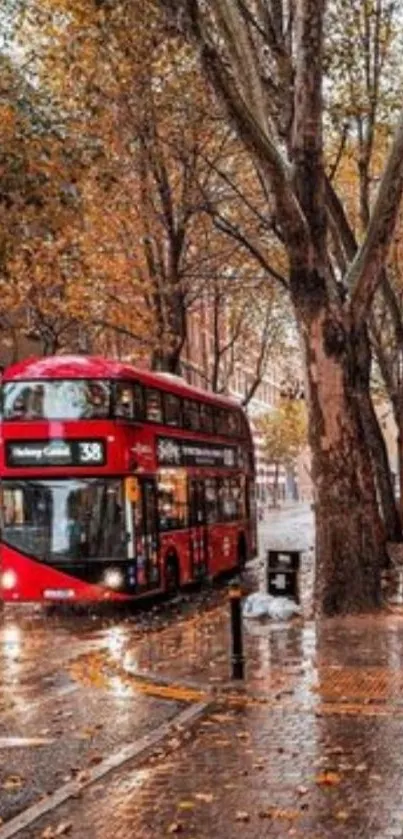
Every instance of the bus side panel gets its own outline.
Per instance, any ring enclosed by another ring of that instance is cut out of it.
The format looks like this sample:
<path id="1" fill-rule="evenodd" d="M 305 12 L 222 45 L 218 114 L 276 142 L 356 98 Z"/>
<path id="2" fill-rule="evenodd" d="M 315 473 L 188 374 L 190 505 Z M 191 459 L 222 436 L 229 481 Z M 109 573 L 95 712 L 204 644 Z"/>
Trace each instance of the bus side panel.
<path id="1" fill-rule="evenodd" d="M 213 576 L 235 567 L 237 564 L 237 555 L 238 535 L 239 525 L 236 523 L 221 523 L 210 526 L 209 530 L 210 560 L 210 571 Z"/>
<path id="2" fill-rule="evenodd" d="M 0 598 L 6 602 L 22 602 L 26 601 L 45 602 L 51 602 L 59 599 L 67 602 L 83 601 L 94 602 L 109 600 L 127 600 L 127 597 L 102 587 L 86 583 L 61 571 L 31 559 L 23 555 L 3 544 L 1 548 L 1 574 L 11 570 L 16 575 L 16 583 L 14 587 L 8 590 L 0 589 Z M 71 592 L 71 597 L 61 594 L 59 598 L 54 594 L 58 592 Z M 46 597 L 45 591 L 53 593 Z"/>
<path id="3" fill-rule="evenodd" d="M 192 581 L 192 573 L 189 538 L 189 529 L 184 530 L 179 530 L 171 532 L 165 532 L 160 534 L 160 551 L 161 565 L 162 573 L 164 570 L 164 564 L 167 557 L 170 553 L 174 553 L 177 557 L 179 561 L 180 579 L 181 585 L 185 585 Z"/>

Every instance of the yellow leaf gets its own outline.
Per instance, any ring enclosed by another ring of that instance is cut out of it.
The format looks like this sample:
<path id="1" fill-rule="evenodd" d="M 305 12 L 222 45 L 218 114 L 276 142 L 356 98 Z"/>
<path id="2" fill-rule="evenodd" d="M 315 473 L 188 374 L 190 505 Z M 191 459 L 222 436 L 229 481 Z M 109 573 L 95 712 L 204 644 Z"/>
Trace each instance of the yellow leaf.
<path id="1" fill-rule="evenodd" d="M 212 802 L 214 797 L 212 793 L 196 793 L 195 796 L 196 799 L 202 801 L 206 803 L 210 803 Z"/>
<path id="2" fill-rule="evenodd" d="M 346 811 L 342 810 L 335 812 L 335 817 L 337 820 L 344 821 L 348 819 L 349 817 L 349 813 Z"/>
<path id="3" fill-rule="evenodd" d="M 190 810 L 194 809 L 194 802 L 187 800 L 183 800 L 185 801 L 181 801 L 178 805 L 179 810 Z"/>
<path id="4" fill-rule="evenodd" d="M 24 781 L 22 777 L 18 775 L 9 775 L 5 780 L 2 785 L 2 789 L 9 791 L 16 792 L 20 790 L 24 785 Z"/>
<path id="5" fill-rule="evenodd" d="M 341 777 L 337 772 L 329 771 L 325 771 L 325 772 L 318 774 L 315 779 L 316 784 L 320 786 L 337 786 L 341 781 Z"/>

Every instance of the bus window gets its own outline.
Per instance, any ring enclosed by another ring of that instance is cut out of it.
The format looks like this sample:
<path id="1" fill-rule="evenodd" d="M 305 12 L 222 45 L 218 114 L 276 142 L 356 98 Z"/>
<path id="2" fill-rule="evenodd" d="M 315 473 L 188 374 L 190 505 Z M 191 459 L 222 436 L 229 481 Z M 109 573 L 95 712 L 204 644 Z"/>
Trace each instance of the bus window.
<path id="1" fill-rule="evenodd" d="M 238 520 L 245 518 L 245 494 L 244 483 L 242 478 L 234 478 L 230 480 L 231 493 L 233 504 L 235 518 Z"/>
<path id="2" fill-rule="evenodd" d="M 149 421 L 162 423 L 163 419 L 162 412 L 162 405 L 161 392 L 155 389 L 151 388 L 146 388 L 146 417 Z"/>
<path id="3" fill-rule="evenodd" d="M 215 432 L 220 435 L 224 436 L 228 436 L 228 412 L 224 409 L 217 408 L 219 409 L 215 409 Z"/>
<path id="4" fill-rule="evenodd" d="M 5 541 L 13 547 L 42 561 L 55 563 L 61 565 L 71 560 L 84 559 L 126 558 L 126 533 L 122 492 L 123 486 L 119 479 L 79 479 L 68 481 L 55 479 L 7 482 L 4 528 L 3 536 Z"/>
<path id="5" fill-rule="evenodd" d="M 133 396 L 134 404 L 133 402 L 134 412 L 134 418 L 137 420 L 143 420 L 145 415 L 144 406 L 144 393 L 142 385 L 138 382 L 135 382 L 133 386 Z"/>
<path id="6" fill-rule="evenodd" d="M 109 383 L 94 380 L 87 383 L 87 404 L 84 410 L 85 412 L 85 417 L 92 418 L 103 418 L 107 417 L 109 413 L 110 397 L 110 392 Z"/>
<path id="7" fill-rule="evenodd" d="M 115 387 L 115 416 L 119 418 L 130 419 L 134 419 L 134 394 L 132 386 L 124 383 L 118 382 Z"/>
<path id="8" fill-rule="evenodd" d="M 164 469 L 159 471 L 158 482 L 158 501 L 159 527 L 161 531 L 176 529 L 186 527 L 188 522 L 187 503 L 187 492 L 186 475 L 185 471 Z"/>
<path id="9" fill-rule="evenodd" d="M 200 404 L 200 429 L 209 433 L 213 433 L 213 410 L 211 405 Z"/>
<path id="10" fill-rule="evenodd" d="M 229 436 L 234 437 L 238 436 L 239 432 L 238 413 L 230 409 L 227 413 L 227 432 L 226 432 Z"/>
<path id="11" fill-rule="evenodd" d="M 75 419 L 105 418 L 109 417 L 110 401 L 110 383 L 103 380 L 79 380 L 67 379 L 52 381 L 36 381 L 6 382 L 3 386 L 3 419 L 12 420 L 58 419 L 62 420 Z"/>
<path id="12" fill-rule="evenodd" d="M 183 406 L 183 423 L 185 428 L 193 430 L 200 430 L 200 426 L 199 403 L 192 400 L 184 399 Z"/>
<path id="13" fill-rule="evenodd" d="M 237 516 L 236 501 L 234 497 L 233 489 L 231 479 L 227 478 L 219 479 L 219 490 L 218 494 L 219 500 L 219 512 L 220 520 L 225 521 L 231 521 L 236 520 Z"/>
<path id="14" fill-rule="evenodd" d="M 206 479 L 205 486 L 206 519 L 207 524 L 215 524 L 218 520 L 218 504 L 217 481 L 214 479 Z"/>
<path id="15" fill-rule="evenodd" d="M 179 397 L 173 394 L 169 393 L 164 393 L 164 409 L 165 421 L 167 425 L 176 426 L 180 426 L 181 422 L 181 402 Z"/>

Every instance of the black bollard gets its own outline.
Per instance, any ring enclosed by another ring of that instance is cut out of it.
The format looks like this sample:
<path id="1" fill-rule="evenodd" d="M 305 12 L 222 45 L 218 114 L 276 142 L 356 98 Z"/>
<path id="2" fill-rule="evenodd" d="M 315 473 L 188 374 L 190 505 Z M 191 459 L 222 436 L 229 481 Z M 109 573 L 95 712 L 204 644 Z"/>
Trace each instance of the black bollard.
<path id="1" fill-rule="evenodd" d="M 242 631 L 242 613 L 241 609 L 242 595 L 241 585 L 237 584 L 232 584 L 229 590 L 230 607 L 231 617 L 231 630 L 232 652 L 231 656 L 232 676 L 233 679 L 244 679 L 244 674 L 243 636 Z"/>

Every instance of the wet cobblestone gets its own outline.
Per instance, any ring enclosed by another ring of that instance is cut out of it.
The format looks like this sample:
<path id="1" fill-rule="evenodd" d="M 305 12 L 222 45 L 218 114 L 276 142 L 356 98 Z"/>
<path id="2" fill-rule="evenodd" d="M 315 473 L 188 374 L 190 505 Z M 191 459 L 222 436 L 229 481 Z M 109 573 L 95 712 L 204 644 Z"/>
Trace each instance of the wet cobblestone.
<path id="1" fill-rule="evenodd" d="M 403 836 L 402 748 L 403 730 L 403 616 L 383 614 L 369 617 L 287 625 L 263 624 L 260 636 L 252 635 L 249 644 L 256 647 L 252 661 L 261 663 L 258 680 L 250 666 L 246 687 L 224 691 L 213 712 L 191 732 L 180 732 L 157 750 L 152 759 L 130 766 L 88 789 L 80 800 L 72 801 L 20 834 L 22 839 L 39 839 L 47 828 L 70 820 L 72 836 L 82 839 L 107 839 L 112 833 L 116 839 L 157 839 L 178 834 L 187 839 L 231 839 L 238 836 L 243 839 L 299 837 L 306 839 L 386 839 Z M 186 672 L 187 653 L 178 646 L 176 658 L 170 660 L 172 675 Z M 190 630 L 193 641 L 207 636 L 202 620 Z M 217 644 L 217 626 L 214 622 L 213 639 Z M 185 639 L 188 631 L 184 623 L 182 631 Z"/>
<path id="2" fill-rule="evenodd" d="M 67 667 L 67 676 L 83 697 L 90 688 L 89 717 L 94 719 L 102 705 L 112 733 L 105 732 L 105 749 L 115 747 L 119 738 L 119 718 L 113 716 L 114 690 L 141 691 L 136 673 L 146 670 L 170 683 L 195 682 L 206 695 L 214 695 L 215 708 L 191 729 L 176 730 L 146 759 L 125 765 L 19 833 L 19 839 L 44 839 L 65 825 L 73 839 L 156 839 L 177 835 L 186 839 L 254 839 L 376 839 L 403 838 L 403 748 L 403 614 L 399 609 L 371 616 L 313 622 L 304 608 L 304 616 L 283 624 L 267 620 L 245 622 L 246 680 L 242 684 L 229 683 L 229 611 L 225 596 L 207 608 L 182 616 L 155 634 L 133 635 L 127 626 L 117 627 L 98 655 L 86 650 Z M 309 547 L 310 539 L 305 517 L 297 513 L 288 532 L 288 547 Z M 255 562 L 248 572 L 252 585 L 261 584 L 265 567 Z M 271 546 L 285 547 L 280 527 L 272 527 L 269 534 Z M 147 724 L 158 724 L 159 698 L 154 710 L 151 705 Z M 197 690 L 184 696 L 182 701 L 197 702 Z M 307 559 L 305 580 L 313 572 Z"/>

